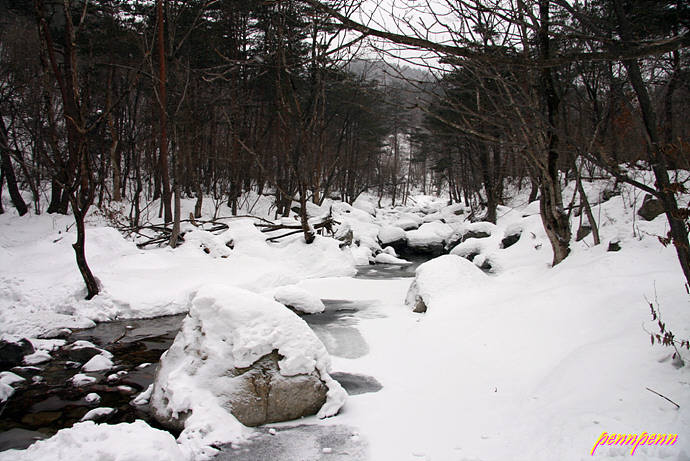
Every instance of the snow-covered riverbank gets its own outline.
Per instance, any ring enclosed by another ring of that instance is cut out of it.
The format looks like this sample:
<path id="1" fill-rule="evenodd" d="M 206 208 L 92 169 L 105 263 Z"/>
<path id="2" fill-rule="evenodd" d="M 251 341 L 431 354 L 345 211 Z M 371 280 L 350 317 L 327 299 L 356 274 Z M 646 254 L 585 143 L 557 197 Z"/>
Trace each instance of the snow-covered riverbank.
<path id="1" fill-rule="evenodd" d="M 206 283 L 232 285 L 269 295 L 277 286 L 294 284 L 319 298 L 367 302 L 367 309 L 353 314 L 354 324 L 366 346 L 349 355 L 331 349 L 332 371 L 372 376 L 383 386 L 380 391 L 351 396 L 338 415 L 329 419 L 303 418 L 298 424 L 347 427 L 368 447 L 368 459 L 376 461 L 419 460 L 566 460 L 593 459 L 590 454 L 601 434 L 678 433 L 678 440 L 671 446 L 639 446 L 634 454 L 641 459 L 690 460 L 690 368 L 673 366 L 673 349 L 651 345 L 649 332 L 659 331 L 650 314 L 649 301 L 659 306 L 665 323 L 680 338 L 690 338 L 690 304 L 674 249 L 661 246 L 656 236 L 666 234 L 664 216 L 647 223 L 633 213 L 642 198 L 628 190 L 595 208 L 604 244 L 592 248 L 591 237 L 574 244 L 572 254 L 556 268 L 550 268 L 551 252 L 538 215 L 538 206 L 515 197 L 511 207 L 500 207 L 500 219 L 488 238 L 467 238 L 452 253 L 471 257 L 476 266 L 485 267 L 482 282 L 469 284 L 448 274 L 433 278 L 435 295 L 427 302 L 427 312 L 419 315 L 404 305 L 411 279 L 353 279 L 355 262 L 373 259 L 383 226 L 406 225 L 416 220 L 413 239 L 430 241 L 442 234 L 446 240 L 470 227 L 456 208 L 444 208 L 443 201 L 421 196 L 415 207 L 371 211 L 366 207 L 333 206 L 338 220 L 349 226 L 358 245 L 341 250 L 337 241 L 324 237 L 308 247 L 298 237 L 276 245 L 266 243 L 250 221 L 230 220 L 228 232 L 218 235 L 195 229 L 182 247 L 141 250 L 95 216 L 87 234 L 87 256 L 104 289 L 97 299 L 86 302 L 71 248 L 74 234 L 69 217 L 37 216 L 20 218 L 10 212 L 0 216 L 0 326 L 5 337 L 34 337 L 52 328 L 85 326 L 94 321 L 125 317 L 142 317 L 187 311 L 192 294 Z M 81 423 L 25 451 L 0 453 L 0 459 L 94 459 L 107 453 L 134 460 L 153 452 L 158 459 L 193 459 L 193 448 L 175 441 L 172 435 L 142 424 L 111 426 Z M 594 458 L 624 459 L 630 456 L 631 446 L 599 446 Z M 313 459 L 348 458 L 337 450 L 312 453 Z M 518 231 L 522 234 L 514 245 L 503 249 L 501 239 Z M 607 251 L 609 241 L 618 241 L 621 251 Z M 275 425 L 279 430 L 296 422 Z M 674 404 L 649 391 L 667 396 Z"/>

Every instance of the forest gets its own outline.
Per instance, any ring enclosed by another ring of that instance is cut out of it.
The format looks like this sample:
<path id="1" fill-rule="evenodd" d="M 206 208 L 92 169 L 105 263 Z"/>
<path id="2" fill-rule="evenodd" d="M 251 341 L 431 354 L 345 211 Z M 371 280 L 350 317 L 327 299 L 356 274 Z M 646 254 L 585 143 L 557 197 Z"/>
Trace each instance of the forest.
<path id="1" fill-rule="evenodd" d="M 690 2 L 677 0 L 0 0 L 0 460 L 164 459 L 169 460 L 343 459 L 384 461 L 494 459 L 543 460 L 583 458 L 685 460 L 690 452 L 689 358 L 690 340 Z"/>
<path id="2" fill-rule="evenodd" d="M 142 225 L 141 212 L 156 200 L 165 223 L 179 222 L 179 197 L 196 197 L 198 218 L 204 198 L 236 208 L 239 197 L 251 190 L 275 196 L 276 217 L 289 214 L 292 201 L 300 201 L 306 223 L 306 201 L 320 204 L 325 197 L 338 197 L 350 203 L 366 190 L 404 202 L 411 188 L 447 193 L 450 201 L 473 203 L 484 220 L 494 223 L 506 180 L 532 188 L 531 198 L 540 197 L 542 217 L 554 250 L 554 265 L 566 258 L 571 237 L 561 196 L 560 173 L 578 182 L 603 170 L 620 181 L 635 184 L 661 201 L 671 227 L 666 242 L 675 244 L 686 278 L 690 278 L 686 210 L 674 196 L 686 186 L 668 176 L 669 169 L 688 168 L 688 56 L 690 7 L 681 0 L 531 1 L 467 1 L 390 7 L 388 29 L 365 26 L 360 19 L 386 13 L 383 3 L 371 12 L 357 2 L 264 1 L 3 1 L 2 6 L 0 124 L 3 179 L 20 214 L 28 210 L 17 190 L 31 190 L 36 213 L 46 201 L 48 213 L 73 213 L 79 223 L 91 208 L 125 200 L 132 205 L 124 218 L 130 226 Z M 406 77 L 404 55 L 393 65 L 382 64 L 400 48 L 383 45 L 381 40 L 427 53 L 415 63 L 416 77 Z M 656 186 L 642 185 L 623 167 L 642 163 L 655 172 Z M 579 193 L 579 200 L 588 211 L 588 197 Z M 590 212 L 588 219 L 596 234 L 596 221 Z"/>

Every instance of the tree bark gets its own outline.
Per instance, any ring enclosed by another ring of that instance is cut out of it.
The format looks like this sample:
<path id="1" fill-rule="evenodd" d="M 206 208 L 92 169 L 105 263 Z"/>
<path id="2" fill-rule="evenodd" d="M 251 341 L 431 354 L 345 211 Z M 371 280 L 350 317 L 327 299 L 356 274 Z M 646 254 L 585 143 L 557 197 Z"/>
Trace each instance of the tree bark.
<path id="1" fill-rule="evenodd" d="M 168 223 L 173 221 L 173 217 L 171 199 L 171 191 L 169 175 L 169 165 L 167 143 L 167 114 L 166 91 L 166 59 L 164 37 L 164 13 L 163 4 L 164 0 L 157 0 L 157 39 L 159 58 L 159 95 L 160 117 L 160 148 L 159 165 L 162 189 L 162 197 L 164 213 L 164 221 Z"/>
<path id="2" fill-rule="evenodd" d="M 28 208 L 22 197 L 18 187 L 13 165 L 11 161 L 10 152 L 11 150 L 8 143 L 7 130 L 1 115 L 0 116 L 0 144 L 1 166 L 3 175 L 6 179 L 11 199 L 20 216 L 22 216 L 28 212 Z"/>

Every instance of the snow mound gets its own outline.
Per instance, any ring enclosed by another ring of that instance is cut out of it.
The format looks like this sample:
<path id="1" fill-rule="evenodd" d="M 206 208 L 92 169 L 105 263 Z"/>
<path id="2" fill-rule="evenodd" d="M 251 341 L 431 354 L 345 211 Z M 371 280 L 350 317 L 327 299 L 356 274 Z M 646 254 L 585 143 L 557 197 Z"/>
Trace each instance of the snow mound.
<path id="1" fill-rule="evenodd" d="M 92 421 L 77 423 L 73 427 L 61 430 L 56 435 L 49 439 L 38 441 L 25 450 L 11 450 L 0 452 L 0 461 L 66 460 L 76 461 L 111 460 L 115 461 L 136 460 L 191 461 L 192 457 L 188 450 L 176 443 L 175 439 L 170 433 L 153 428 L 140 419 L 130 423 L 123 423 L 115 425 L 96 424 Z"/>
<path id="2" fill-rule="evenodd" d="M 384 246 L 388 245 L 393 242 L 404 241 L 406 238 L 406 232 L 400 227 L 388 225 L 385 225 L 380 228 L 378 235 L 378 240 L 382 243 L 380 244 Z"/>
<path id="3" fill-rule="evenodd" d="M 303 313 L 310 314 L 320 313 L 324 311 L 325 307 L 322 301 L 316 296 L 310 292 L 292 285 L 278 288 L 274 294 L 274 298 L 277 302 Z"/>
<path id="4" fill-rule="evenodd" d="M 347 394 L 329 374 L 330 358 L 324 346 L 304 321 L 282 305 L 263 296 L 238 288 L 221 285 L 204 285 L 194 296 L 190 312 L 170 349 L 162 356 L 150 403 L 160 417 L 186 418 L 180 440 L 188 444 L 196 454 L 209 454 L 209 445 L 236 442 L 247 438 L 251 432 L 234 417 L 222 404 L 222 399 L 232 396 L 236 386 L 231 373 L 235 368 L 249 367 L 263 357 L 277 350 L 281 358 L 278 364 L 281 376 L 309 375 L 316 370 L 328 389 L 325 403 L 317 414 L 321 418 L 335 415 L 346 400 Z"/>
<path id="5" fill-rule="evenodd" d="M 406 296 L 405 305 L 416 312 L 426 312 L 427 308 L 433 309 L 433 305 L 439 301 L 450 298 L 454 298 L 453 305 L 462 305 L 462 290 L 469 290 L 476 291 L 479 286 L 487 283 L 488 276 L 471 262 L 457 255 L 443 255 L 419 266 L 415 272 L 415 277 Z"/>
<path id="6" fill-rule="evenodd" d="M 387 253 L 383 252 L 377 255 L 374 259 L 375 263 L 378 264 L 403 265 L 411 265 L 412 263 L 406 260 L 399 258 Z"/>

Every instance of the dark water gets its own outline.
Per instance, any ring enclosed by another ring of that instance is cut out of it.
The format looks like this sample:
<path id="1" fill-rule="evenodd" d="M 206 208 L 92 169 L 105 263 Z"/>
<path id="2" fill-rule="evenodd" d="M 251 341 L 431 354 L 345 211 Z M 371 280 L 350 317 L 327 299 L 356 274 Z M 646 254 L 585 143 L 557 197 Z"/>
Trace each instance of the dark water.
<path id="1" fill-rule="evenodd" d="M 96 407 L 107 407 L 115 409 L 114 413 L 97 422 L 120 423 L 143 419 L 155 426 L 146 408 L 131 405 L 130 401 L 153 382 L 157 363 L 161 355 L 171 344 L 180 327 L 184 315 L 152 319 L 117 321 L 100 324 L 93 328 L 74 332 L 68 337 L 68 344 L 81 340 L 86 340 L 113 354 L 114 369 L 102 372 L 91 372 L 87 374 L 96 378 L 96 383 L 76 386 L 69 380 L 80 371 L 80 365 L 73 362 L 66 349 L 59 349 L 52 352 L 53 360 L 31 367 L 16 368 L 11 370 L 27 380 L 17 385 L 14 393 L 0 408 L 0 451 L 12 448 L 24 448 L 37 439 L 53 435 L 60 429 L 70 427 L 80 420 L 88 411 Z M 85 397 L 91 393 L 97 393 L 101 399 L 98 403 L 88 403 Z"/>

